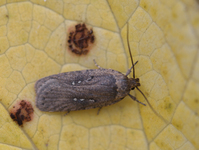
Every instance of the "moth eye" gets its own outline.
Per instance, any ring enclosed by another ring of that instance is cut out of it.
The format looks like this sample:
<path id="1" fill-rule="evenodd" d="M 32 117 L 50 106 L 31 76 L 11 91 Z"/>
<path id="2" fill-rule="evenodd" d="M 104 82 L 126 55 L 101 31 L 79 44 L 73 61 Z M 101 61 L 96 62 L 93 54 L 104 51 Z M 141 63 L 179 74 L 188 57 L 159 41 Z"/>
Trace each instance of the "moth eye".
<path id="1" fill-rule="evenodd" d="M 134 87 L 132 88 L 130 89 L 133 90 L 136 88 Z"/>
<path id="2" fill-rule="evenodd" d="M 41 104 L 44 105 L 44 103 Z"/>

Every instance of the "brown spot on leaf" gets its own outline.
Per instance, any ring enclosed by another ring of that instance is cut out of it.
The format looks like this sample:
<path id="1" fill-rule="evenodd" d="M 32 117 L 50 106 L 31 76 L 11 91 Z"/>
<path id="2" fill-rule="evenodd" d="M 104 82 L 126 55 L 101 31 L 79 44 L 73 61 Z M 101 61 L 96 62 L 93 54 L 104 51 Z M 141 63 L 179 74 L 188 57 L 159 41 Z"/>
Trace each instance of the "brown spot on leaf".
<path id="1" fill-rule="evenodd" d="M 30 102 L 23 100 L 22 100 L 18 102 L 11 108 L 10 112 L 10 116 L 19 126 L 23 126 L 24 121 L 25 122 L 28 122 L 32 120 L 33 118 L 33 113 L 34 111 L 32 106 Z"/>
<path id="2" fill-rule="evenodd" d="M 72 26 L 69 30 L 69 36 L 67 41 L 68 43 L 68 49 L 73 53 L 77 55 L 87 55 L 95 41 L 95 37 L 94 34 L 93 29 L 88 29 L 86 25 L 84 23 L 82 24 L 78 24 L 73 27 Z"/>

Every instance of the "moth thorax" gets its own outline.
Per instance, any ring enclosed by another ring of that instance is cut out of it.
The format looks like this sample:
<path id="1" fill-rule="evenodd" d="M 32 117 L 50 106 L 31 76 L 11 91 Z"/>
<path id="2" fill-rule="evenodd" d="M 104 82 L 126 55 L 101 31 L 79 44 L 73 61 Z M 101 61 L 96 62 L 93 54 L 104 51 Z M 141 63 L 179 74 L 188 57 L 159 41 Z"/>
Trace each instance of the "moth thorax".
<path id="1" fill-rule="evenodd" d="M 131 89 L 133 90 L 135 87 L 140 86 L 139 79 L 140 78 L 129 78 Z"/>

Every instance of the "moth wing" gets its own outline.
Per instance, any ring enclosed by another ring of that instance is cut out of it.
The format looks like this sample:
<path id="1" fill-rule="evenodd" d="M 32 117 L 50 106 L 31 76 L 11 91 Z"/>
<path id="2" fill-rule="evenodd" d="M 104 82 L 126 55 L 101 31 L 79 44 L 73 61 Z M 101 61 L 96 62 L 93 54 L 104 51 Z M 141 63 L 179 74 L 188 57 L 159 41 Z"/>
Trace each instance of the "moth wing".
<path id="1" fill-rule="evenodd" d="M 115 83 L 116 82 L 112 75 L 106 73 L 106 70 L 95 69 L 97 70 L 88 70 L 72 72 L 58 74 L 43 78 L 38 81 L 35 86 L 36 93 L 37 95 L 36 100 L 36 104 L 39 109 L 43 111 L 65 111 L 78 110 L 87 109 L 104 106 L 109 103 L 109 101 L 114 99 L 116 95 L 117 87 Z"/>

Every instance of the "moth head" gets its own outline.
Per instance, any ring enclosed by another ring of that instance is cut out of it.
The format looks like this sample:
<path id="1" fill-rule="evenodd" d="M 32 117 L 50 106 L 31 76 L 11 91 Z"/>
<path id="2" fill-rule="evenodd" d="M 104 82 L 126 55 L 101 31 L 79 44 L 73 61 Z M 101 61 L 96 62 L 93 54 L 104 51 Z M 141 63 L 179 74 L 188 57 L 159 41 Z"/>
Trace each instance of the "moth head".
<path id="1" fill-rule="evenodd" d="M 140 86 L 139 79 L 140 78 L 129 78 L 130 82 L 131 91 L 132 90 L 136 89 L 134 88 Z"/>

